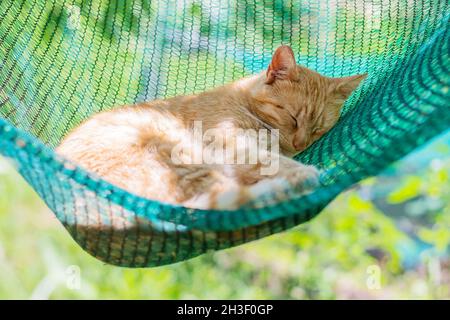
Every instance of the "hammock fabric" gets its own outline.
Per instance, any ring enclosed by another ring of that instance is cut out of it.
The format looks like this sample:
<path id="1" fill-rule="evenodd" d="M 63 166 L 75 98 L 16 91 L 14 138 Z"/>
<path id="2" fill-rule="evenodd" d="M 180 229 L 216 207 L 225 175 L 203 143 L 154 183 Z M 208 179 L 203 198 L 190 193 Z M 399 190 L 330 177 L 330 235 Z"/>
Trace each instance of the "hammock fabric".
<path id="1" fill-rule="evenodd" d="M 446 129 L 450 126 L 449 2 L 445 0 L 315 0 L 293 1 L 269 0 L 129 0 L 123 1 L 101 0 L 0 0 L 0 152 L 15 164 L 21 174 L 47 204 L 81 247 L 94 256 L 108 263 L 131 267 L 159 266 L 191 258 L 207 251 L 231 247 L 281 231 L 309 220 L 321 211 L 337 194 L 365 177 L 375 175 L 391 163 Z M 275 48 L 282 44 L 291 44 L 298 62 L 329 76 L 343 76 L 366 72 L 370 75 L 346 103 L 341 120 L 333 130 L 297 158 L 325 169 L 322 185 L 311 194 L 274 200 L 262 208 L 244 208 L 235 211 L 195 210 L 136 197 L 94 176 L 55 154 L 53 149 L 69 130 L 94 113 L 119 105 L 201 91 L 265 69 Z"/>

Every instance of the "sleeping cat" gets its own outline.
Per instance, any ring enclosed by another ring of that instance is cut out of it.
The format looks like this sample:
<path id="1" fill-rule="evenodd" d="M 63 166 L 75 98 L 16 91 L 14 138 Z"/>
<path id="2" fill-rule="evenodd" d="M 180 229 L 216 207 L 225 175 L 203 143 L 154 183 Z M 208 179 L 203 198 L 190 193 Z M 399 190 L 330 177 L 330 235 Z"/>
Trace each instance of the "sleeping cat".
<path id="1" fill-rule="evenodd" d="M 292 50 L 289 46 L 280 46 L 275 52 L 267 71 L 203 93 L 141 103 L 131 106 L 126 106 L 94 115 L 69 134 L 57 148 L 57 152 L 108 181 L 139 196 L 194 208 L 232 209 L 250 203 L 262 195 L 291 187 L 301 193 L 306 192 L 318 184 L 318 172 L 314 167 L 304 165 L 290 158 L 304 150 L 333 127 L 338 119 L 342 105 L 366 75 L 358 75 L 341 78 L 328 78 L 297 64 Z M 222 161 L 205 161 L 200 153 L 211 147 L 211 139 L 197 139 L 193 129 L 199 123 L 204 131 L 213 130 L 223 143 L 216 150 L 234 150 L 231 156 Z M 262 141 L 255 135 L 246 135 L 248 144 L 240 144 L 238 137 L 249 130 L 258 133 L 268 130 L 278 139 L 272 139 L 262 147 L 255 147 L 259 156 L 256 161 L 232 162 L 244 153 L 243 159 L 249 160 L 248 149 Z M 267 161 L 278 161 L 275 170 L 262 170 L 269 165 Z"/>

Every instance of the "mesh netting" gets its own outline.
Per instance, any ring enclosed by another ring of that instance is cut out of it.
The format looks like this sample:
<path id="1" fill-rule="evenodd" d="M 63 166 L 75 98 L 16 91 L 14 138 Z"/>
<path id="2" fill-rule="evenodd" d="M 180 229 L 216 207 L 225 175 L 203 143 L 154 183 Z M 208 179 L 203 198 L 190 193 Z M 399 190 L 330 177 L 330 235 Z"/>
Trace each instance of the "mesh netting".
<path id="1" fill-rule="evenodd" d="M 0 152 L 13 160 L 22 176 L 29 182 L 85 251 L 106 262 L 129 267 L 155 266 L 185 260 L 210 250 L 230 247 L 275 233 L 311 219 L 340 192 L 359 180 L 375 174 L 416 147 L 450 126 L 449 2 L 445 0 L 306 0 L 300 1 L 258 0 L 155 0 L 98 1 L 64 0 L 0 0 Z M 321 187 L 311 194 L 291 197 L 259 209 L 247 208 L 235 211 L 194 210 L 137 197 L 118 188 L 59 158 L 52 150 L 69 130 L 94 113 L 119 105 L 201 91 L 266 69 L 275 48 L 282 44 L 291 44 L 299 63 L 329 76 L 342 76 L 368 72 L 369 77 L 345 104 L 343 114 L 337 126 L 300 156 L 302 162 L 316 165 L 326 170 Z"/>

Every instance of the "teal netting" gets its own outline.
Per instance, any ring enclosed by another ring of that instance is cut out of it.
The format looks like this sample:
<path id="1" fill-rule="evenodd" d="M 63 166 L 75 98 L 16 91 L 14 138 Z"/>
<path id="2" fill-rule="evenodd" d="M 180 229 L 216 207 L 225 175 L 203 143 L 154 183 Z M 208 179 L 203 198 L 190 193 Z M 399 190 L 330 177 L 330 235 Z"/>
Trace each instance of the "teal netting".
<path id="1" fill-rule="evenodd" d="M 13 160 L 22 176 L 29 182 L 81 246 L 96 257 L 109 263 L 134 267 L 162 265 L 194 257 L 210 249 L 227 248 L 277 232 L 311 219 L 340 192 L 359 180 L 375 174 L 416 147 L 450 126 L 449 25 L 450 10 L 448 0 L 306 0 L 300 1 L 258 0 L 152 0 L 35 0 L 0 0 L 0 152 Z M 367 72 L 370 76 L 346 103 L 341 120 L 335 128 L 300 156 L 299 160 L 326 169 L 323 185 L 311 194 L 273 203 L 264 208 L 233 211 L 209 211 L 189 209 L 139 198 L 101 180 L 58 157 L 52 150 L 69 130 L 94 113 L 118 105 L 201 91 L 265 69 L 275 48 L 282 44 L 291 44 L 300 63 L 329 76 L 341 76 Z"/>

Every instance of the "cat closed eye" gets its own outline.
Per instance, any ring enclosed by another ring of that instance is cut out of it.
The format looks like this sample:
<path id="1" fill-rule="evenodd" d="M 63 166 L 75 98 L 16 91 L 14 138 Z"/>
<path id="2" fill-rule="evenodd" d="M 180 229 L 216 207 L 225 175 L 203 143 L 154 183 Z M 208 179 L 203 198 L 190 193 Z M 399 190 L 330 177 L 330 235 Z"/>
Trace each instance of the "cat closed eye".
<path id="1" fill-rule="evenodd" d="M 297 128 L 298 127 L 298 123 L 297 119 L 293 116 L 291 114 L 292 121 L 293 119 L 294 127 Z"/>
<path id="2" fill-rule="evenodd" d="M 313 131 L 313 135 L 323 135 L 325 132 L 326 131 L 322 128 L 315 128 Z"/>

